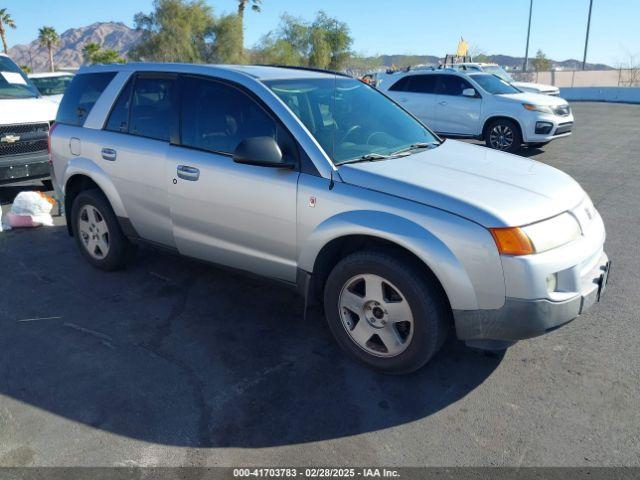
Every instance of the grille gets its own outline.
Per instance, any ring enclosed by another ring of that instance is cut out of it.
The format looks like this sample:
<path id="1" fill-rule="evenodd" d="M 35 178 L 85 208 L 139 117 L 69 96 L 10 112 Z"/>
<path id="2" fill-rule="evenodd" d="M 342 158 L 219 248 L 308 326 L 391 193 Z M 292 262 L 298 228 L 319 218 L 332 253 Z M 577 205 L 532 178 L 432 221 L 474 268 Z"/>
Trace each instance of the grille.
<path id="1" fill-rule="evenodd" d="M 563 123 L 559 124 L 554 134 L 554 135 L 558 135 L 570 132 L 572 129 L 573 123 L 571 122 L 565 122 L 567 123 Z"/>
<path id="2" fill-rule="evenodd" d="M 29 124 L 6 125 L 0 126 L 0 156 L 6 156 L 47 151 L 47 139 L 49 127 L 49 123 L 33 123 Z"/>
<path id="3" fill-rule="evenodd" d="M 570 111 L 570 106 L 566 105 L 567 106 L 554 107 L 553 110 L 556 115 L 563 116 L 567 116 L 570 114 L 571 110 Z"/>

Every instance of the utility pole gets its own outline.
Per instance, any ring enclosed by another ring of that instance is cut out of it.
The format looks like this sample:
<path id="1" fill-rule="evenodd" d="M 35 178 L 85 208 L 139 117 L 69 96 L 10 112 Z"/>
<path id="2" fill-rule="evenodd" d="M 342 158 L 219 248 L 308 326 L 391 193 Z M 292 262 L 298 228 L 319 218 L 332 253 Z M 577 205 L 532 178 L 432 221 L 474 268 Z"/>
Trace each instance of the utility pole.
<path id="1" fill-rule="evenodd" d="M 593 0 L 590 0 L 587 28 L 586 33 L 585 44 L 583 60 L 582 66 L 582 70 L 585 70 L 586 66 L 587 53 L 589 37 L 590 29 L 591 16 L 592 12 Z"/>
<path id="2" fill-rule="evenodd" d="M 529 45 L 531 26 L 533 0 L 530 0 L 529 18 L 528 23 L 528 28 L 526 46 L 525 57 L 523 67 L 523 72 L 526 72 L 528 69 L 528 59 Z"/>

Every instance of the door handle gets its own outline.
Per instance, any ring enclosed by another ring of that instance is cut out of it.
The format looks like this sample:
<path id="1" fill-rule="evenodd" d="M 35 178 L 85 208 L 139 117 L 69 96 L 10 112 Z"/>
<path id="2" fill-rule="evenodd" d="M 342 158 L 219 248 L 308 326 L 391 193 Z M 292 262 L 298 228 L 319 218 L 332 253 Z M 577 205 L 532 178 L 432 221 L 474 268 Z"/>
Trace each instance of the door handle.
<path id="1" fill-rule="evenodd" d="M 190 181 L 197 181 L 199 178 L 200 172 L 197 168 L 185 165 L 177 165 L 177 174 L 179 178 Z"/>
<path id="2" fill-rule="evenodd" d="M 109 148 L 102 148 L 101 153 L 103 159 L 109 161 L 115 161 L 117 156 L 117 152 L 113 149 Z"/>
<path id="3" fill-rule="evenodd" d="M 446 106 L 447 104 L 447 102 L 446 101 L 442 101 L 437 103 L 442 106 Z"/>
<path id="4" fill-rule="evenodd" d="M 406 103 L 407 102 L 407 98 L 401 98 L 398 100 L 402 103 Z"/>

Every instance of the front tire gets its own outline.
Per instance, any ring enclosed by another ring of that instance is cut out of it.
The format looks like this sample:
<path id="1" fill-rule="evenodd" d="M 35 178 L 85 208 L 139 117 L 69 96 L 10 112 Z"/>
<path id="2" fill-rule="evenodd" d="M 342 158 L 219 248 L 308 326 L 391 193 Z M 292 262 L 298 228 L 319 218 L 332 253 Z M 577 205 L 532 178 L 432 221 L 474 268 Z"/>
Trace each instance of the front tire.
<path id="1" fill-rule="evenodd" d="M 521 148 L 522 142 L 522 137 L 519 126 L 513 121 L 506 119 L 498 119 L 493 121 L 487 126 L 485 136 L 485 142 L 487 147 L 509 153 L 515 153 Z"/>
<path id="2" fill-rule="evenodd" d="M 426 364 L 437 352 L 444 342 L 451 322 L 448 303 L 436 279 L 417 268 L 411 260 L 402 255 L 387 251 L 362 251 L 350 255 L 340 261 L 330 274 L 325 285 L 324 300 L 325 313 L 332 333 L 342 349 L 352 357 L 375 369 L 386 373 L 401 374 L 412 372 Z"/>
<path id="3" fill-rule="evenodd" d="M 134 250 L 133 246 L 122 232 L 117 218 L 104 194 L 98 190 L 93 189 L 80 192 L 73 202 L 71 218 L 72 227 L 76 243 L 80 251 L 90 264 L 99 269 L 107 271 L 119 270 L 125 266 Z"/>

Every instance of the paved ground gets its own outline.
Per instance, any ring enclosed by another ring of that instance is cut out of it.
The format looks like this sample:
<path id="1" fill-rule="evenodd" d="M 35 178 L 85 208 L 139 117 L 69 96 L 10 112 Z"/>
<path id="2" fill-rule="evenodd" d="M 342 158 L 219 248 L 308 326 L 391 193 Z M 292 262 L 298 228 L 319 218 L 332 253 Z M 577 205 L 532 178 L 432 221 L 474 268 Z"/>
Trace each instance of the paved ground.
<path id="1" fill-rule="evenodd" d="M 0 465 L 306 465 L 640 465 L 640 317 L 640 106 L 575 103 L 577 124 L 574 136 L 526 154 L 565 170 L 579 180 L 602 212 L 608 231 L 607 250 L 615 263 L 607 297 L 587 315 L 548 336 L 518 343 L 502 357 L 483 356 L 452 340 L 428 367 L 411 376 L 399 378 L 377 375 L 343 358 L 319 317 L 302 322 L 303 301 L 286 287 L 146 250 L 127 271 L 111 274 L 98 273 L 82 260 L 62 226 L 32 231 L 13 231 L 0 234 L 0 443 Z M 6 204 L 16 191 L 0 190 Z"/>

